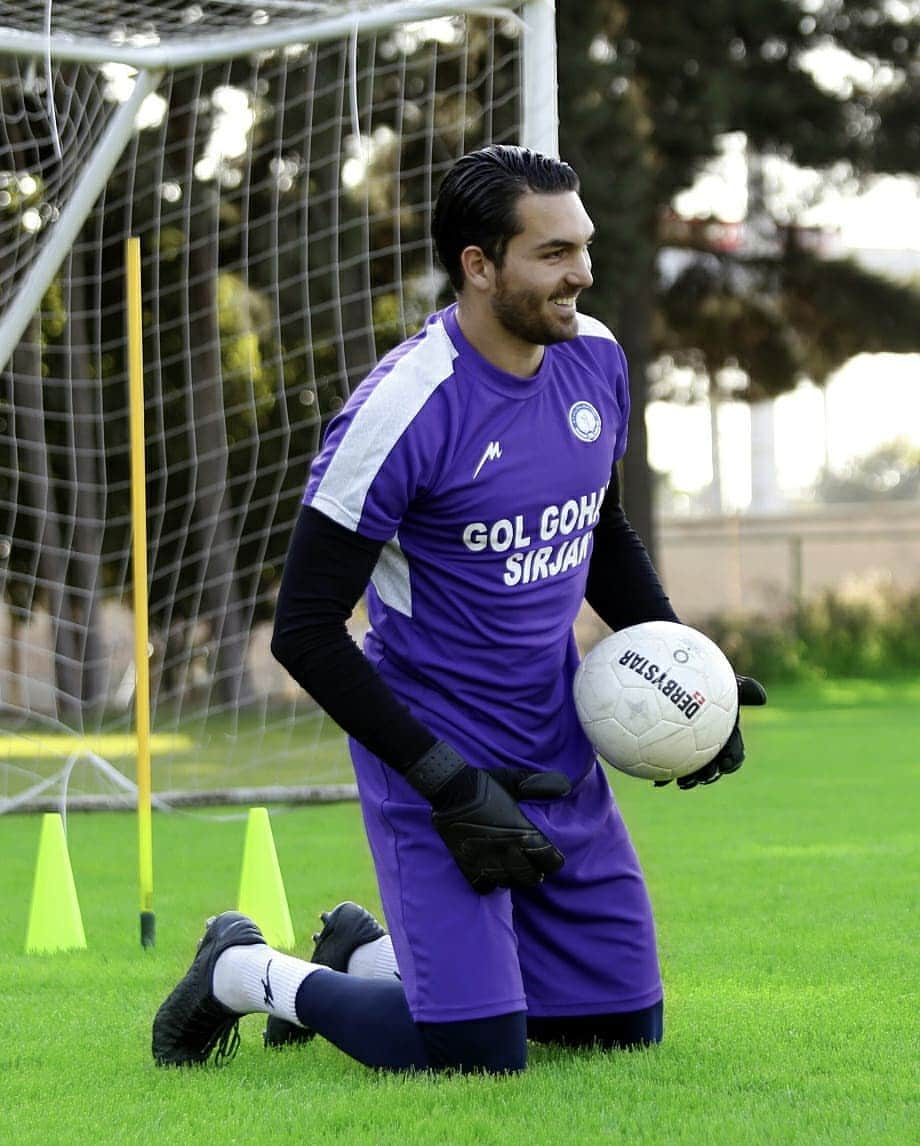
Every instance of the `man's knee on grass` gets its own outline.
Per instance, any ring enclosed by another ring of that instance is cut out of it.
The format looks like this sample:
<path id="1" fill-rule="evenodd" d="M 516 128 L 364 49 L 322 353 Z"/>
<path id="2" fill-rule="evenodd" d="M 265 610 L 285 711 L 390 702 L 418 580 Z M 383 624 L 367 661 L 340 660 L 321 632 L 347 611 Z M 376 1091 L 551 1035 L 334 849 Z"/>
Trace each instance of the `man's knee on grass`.
<path id="1" fill-rule="evenodd" d="M 632 1012 L 546 1018 L 532 1017 L 527 1020 L 527 1037 L 538 1043 L 554 1043 L 571 1047 L 595 1047 L 613 1050 L 632 1050 L 661 1043 L 663 1036 L 663 1003 L 659 1001 L 651 1006 Z"/>
<path id="2" fill-rule="evenodd" d="M 401 982 L 396 979 L 368 980 L 320 967 L 305 978 L 298 989 L 295 1004 L 299 1023 L 312 1028 L 355 1060 L 374 1068 L 393 1071 L 419 1070 L 496 1073 L 520 1071 L 526 1066 L 526 1017 L 523 1011 L 484 1019 L 453 1022 L 415 1022 L 411 1016 Z"/>
<path id="3" fill-rule="evenodd" d="M 427 1052 L 431 1069 L 438 1071 L 454 1071 L 465 1073 L 507 1074 L 523 1071 L 527 1064 L 527 1025 L 525 1012 L 515 1012 L 483 1019 L 454 1022 L 422 1022 L 418 1024 Z"/>

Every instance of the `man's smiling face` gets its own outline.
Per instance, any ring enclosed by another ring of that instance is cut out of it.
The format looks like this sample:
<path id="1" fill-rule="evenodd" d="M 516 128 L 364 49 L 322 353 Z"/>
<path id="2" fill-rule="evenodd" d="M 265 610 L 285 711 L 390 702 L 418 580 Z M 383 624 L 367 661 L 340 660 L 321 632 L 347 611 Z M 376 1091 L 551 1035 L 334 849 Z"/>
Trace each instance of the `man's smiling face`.
<path id="1" fill-rule="evenodd" d="M 577 192 L 527 193 L 518 200 L 517 212 L 524 229 L 507 243 L 501 267 L 497 269 L 494 291 L 490 301 L 494 315 L 510 334 L 527 343 L 546 345 L 571 339 L 577 335 L 576 300 L 580 291 L 592 285 L 591 262 L 588 248 L 594 233 L 593 226 Z"/>

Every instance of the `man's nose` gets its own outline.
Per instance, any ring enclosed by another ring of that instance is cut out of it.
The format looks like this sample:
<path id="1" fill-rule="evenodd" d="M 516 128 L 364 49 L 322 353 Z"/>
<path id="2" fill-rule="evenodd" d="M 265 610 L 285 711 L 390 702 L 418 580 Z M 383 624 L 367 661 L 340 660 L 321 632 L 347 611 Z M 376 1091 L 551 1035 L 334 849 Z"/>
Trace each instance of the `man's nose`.
<path id="1" fill-rule="evenodd" d="M 592 266 L 590 255 L 586 250 L 578 258 L 568 277 L 569 281 L 583 289 L 590 287 L 593 283 Z"/>

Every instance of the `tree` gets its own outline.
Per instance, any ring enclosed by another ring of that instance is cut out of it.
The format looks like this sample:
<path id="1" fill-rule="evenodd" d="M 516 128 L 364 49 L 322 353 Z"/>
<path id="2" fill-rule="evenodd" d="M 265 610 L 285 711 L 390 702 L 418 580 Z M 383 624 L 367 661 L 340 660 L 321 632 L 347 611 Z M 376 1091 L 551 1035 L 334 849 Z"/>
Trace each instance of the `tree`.
<path id="1" fill-rule="evenodd" d="M 855 179 L 876 172 L 920 171 L 920 125 L 915 114 L 920 85 L 920 22 L 900 15 L 916 16 L 916 3 L 895 8 L 881 0 L 834 0 L 823 5 L 764 0 L 686 6 L 636 0 L 567 0 L 558 18 L 561 149 L 580 171 L 585 199 L 598 227 L 595 264 L 601 269 L 592 292 L 592 310 L 617 328 L 631 362 L 633 406 L 625 471 L 625 497 L 631 520 L 653 547 L 651 491 L 645 447 L 644 414 L 648 396 L 647 370 L 657 351 L 678 341 L 685 352 L 703 353 L 708 363 L 727 357 L 732 344 L 747 356 L 753 392 L 777 392 L 795 385 L 797 360 L 812 371 L 836 358 L 835 340 L 855 354 L 870 323 L 841 334 L 832 320 L 820 332 L 808 323 L 802 287 L 825 268 L 785 244 L 783 267 L 762 268 L 769 283 L 724 275 L 725 262 L 695 271 L 662 302 L 657 263 L 663 240 L 660 220 L 677 192 L 690 186 L 725 132 L 745 132 L 752 149 L 825 171 L 843 164 Z M 836 48 L 868 66 L 872 78 L 832 91 L 816 80 L 808 54 L 817 48 Z M 863 274 L 858 287 L 872 296 L 874 313 L 883 312 L 891 295 Z M 848 296 L 853 281 L 828 273 L 824 279 L 840 297 Z M 788 289 L 786 308 L 777 296 L 778 274 Z M 808 345 L 796 358 L 795 337 Z"/>

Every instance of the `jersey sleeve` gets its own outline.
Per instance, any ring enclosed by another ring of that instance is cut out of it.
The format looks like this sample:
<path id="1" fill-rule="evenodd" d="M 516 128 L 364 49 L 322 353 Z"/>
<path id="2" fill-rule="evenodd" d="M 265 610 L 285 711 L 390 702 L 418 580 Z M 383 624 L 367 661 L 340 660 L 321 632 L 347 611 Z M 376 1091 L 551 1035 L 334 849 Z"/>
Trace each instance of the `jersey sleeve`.
<path id="1" fill-rule="evenodd" d="M 395 535 L 408 506 L 425 491 L 433 476 L 444 432 L 444 418 L 437 397 L 441 385 L 452 377 L 454 353 L 440 326 L 431 327 L 402 354 L 385 358 L 377 369 L 362 383 L 341 413 L 330 424 L 322 449 L 313 464 L 303 502 L 346 528 L 374 540 L 387 541 Z"/>

